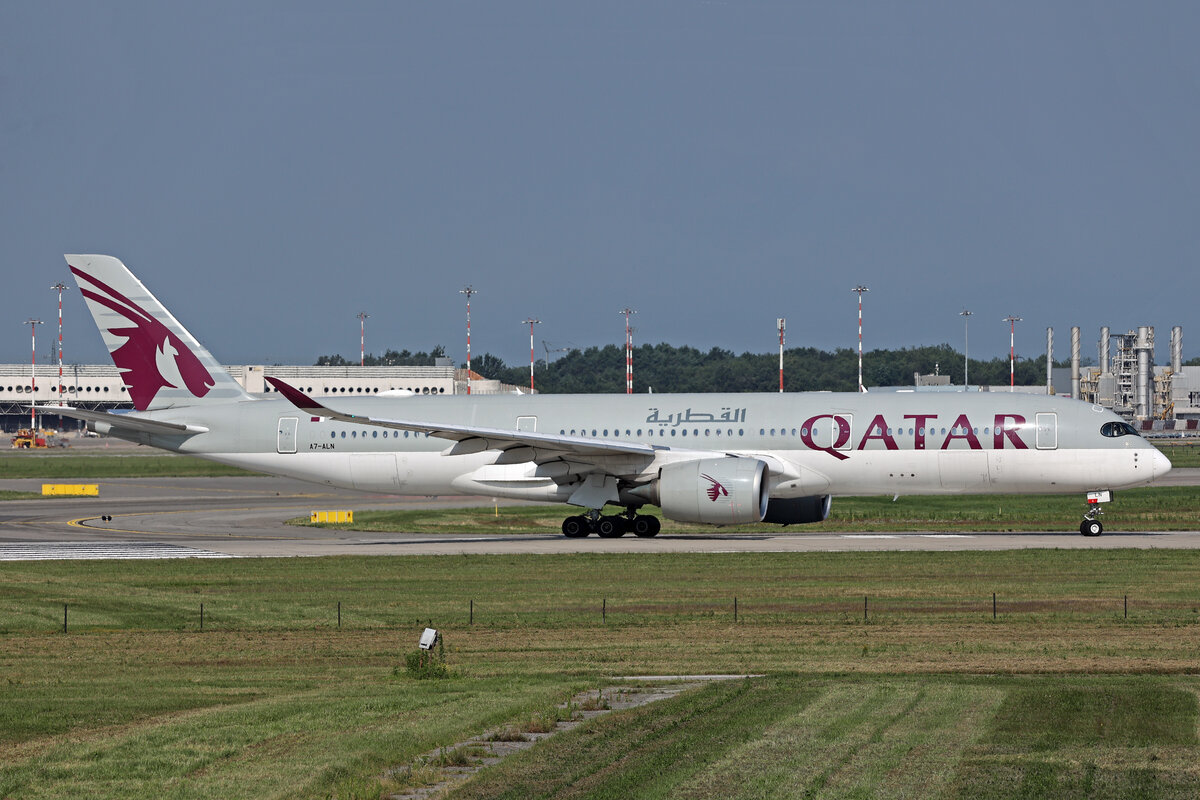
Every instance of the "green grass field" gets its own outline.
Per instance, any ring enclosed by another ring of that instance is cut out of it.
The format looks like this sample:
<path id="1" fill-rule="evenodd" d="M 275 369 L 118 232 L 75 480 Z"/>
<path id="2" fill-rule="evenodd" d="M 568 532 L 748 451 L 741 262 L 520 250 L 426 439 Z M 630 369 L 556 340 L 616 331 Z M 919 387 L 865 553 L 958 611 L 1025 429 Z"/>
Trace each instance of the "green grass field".
<path id="1" fill-rule="evenodd" d="M 213 477 L 249 475 L 254 473 L 193 457 L 177 455 L 155 450 L 148 450 L 116 455 L 108 454 L 80 455 L 61 452 L 49 453 L 14 452 L 0 454 L 0 479 L 32 478 L 43 479 L 117 478 L 122 477 Z"/>
<path id="2" fill-rule="evenodd" d="M 1200 692 L 1200 552 L 1082 550 L 998 552 L 508 556 L 4 563 L 0 576 L 0 797 L 374 797 L 403 783 L 383 774 L 433 749 L 540 712 L 613 675 L 707 672 L 766 673 L 766 677 L 711 686 L 660 704 L 601 717 L 481 773 L 456 792 L 459 797 L 1191 797 L 1200 791 L 1197 697 Z M 451 678 L 415 681 L 401 667 L 421 628 L 430 621 L 445 634 Z M 62 633 L 63 604 L 68 604 L 68 633 Z"/>
<path id="3" fill-rule="evenodd" d="M 835 498 L 828 521 L 791 528 L 806 533 L 900 531 L 1020 531 L 1071 530 L 1078 527 L 1085 505 L 1079 496 L 968 495 L 935 497 L 875 497 Z M 440 533 L 488 533 L 503 534 L 558 533 L 565 513 L 562 506 L 508 506 L 501 508 L 426 509 L 390 511 L 356 511 L 352 524 L 312 524 L 307 517 L 289 521 L 293 524 L 338 529 Z M 1194 530 L 1200 522 L 1200 492 L 1194 487 L 1149 487 L 1116 492 L 1115 501 L 1106 506 L 1105 526 L 1113 531 L 1147 531 Z M 761 532 L 781 529 L 775 526 L 750 525 L 721 528 L 662 520 L 664 533 Z M 643 512 L 660 514 L 659 509 L 647 507 Z"/>

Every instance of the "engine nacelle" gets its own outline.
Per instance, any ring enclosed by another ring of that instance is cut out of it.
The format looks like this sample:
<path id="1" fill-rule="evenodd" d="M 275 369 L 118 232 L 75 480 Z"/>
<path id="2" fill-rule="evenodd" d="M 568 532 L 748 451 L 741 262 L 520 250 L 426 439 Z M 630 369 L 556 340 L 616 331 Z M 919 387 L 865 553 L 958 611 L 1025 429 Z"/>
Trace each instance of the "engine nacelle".
<path id="1" fill-rule="evenodd" d="M 670 464 L 662 467 L 658 483 L 658 500 L 664 516 L 672 520 L 718 525 L 756 523 L 762 520 L 768 508 L 767 465 L 755 458 L 721 457 Z"/>
<path id="2" fill-rule="evenodd" d="M 818 495 L 794 498 L 770 498 L 763 520 L 765 522 L 785 525 L 821 522 L 827 518 L 831 507 L 831 495 Z"/>

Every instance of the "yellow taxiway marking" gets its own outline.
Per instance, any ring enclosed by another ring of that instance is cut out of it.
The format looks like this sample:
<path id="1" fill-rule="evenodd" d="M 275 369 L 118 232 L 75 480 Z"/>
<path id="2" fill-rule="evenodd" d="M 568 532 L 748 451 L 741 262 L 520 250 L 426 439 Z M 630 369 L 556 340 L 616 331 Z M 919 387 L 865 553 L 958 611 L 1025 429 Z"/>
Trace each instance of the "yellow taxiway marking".
<path id="1" fill-rule="evenodd" d="M 85 528 L 94 532 L 118 533 L 145 536 L 173 536 L 188 537 L 211 536 L 218 535 L 190 532 L 143 531 L 86 525 L 87 522 L 100 519 L 99 515 L 72 519 L 66 522 L 69 527 Z M 199 509 L 157 512 L 141 512 L 110 515 L 116 517 L 130 517 L 196 513 L 203 510 Z M 224 534 L 225 538 L 238 538 L 291 541 L 301 541 L 302 537 L 267 536 L 263 535 L 248 536 L 231 534 Z M 249 511 L 257 509 L 245 508 L 220 509 L 226 511 Z"/>

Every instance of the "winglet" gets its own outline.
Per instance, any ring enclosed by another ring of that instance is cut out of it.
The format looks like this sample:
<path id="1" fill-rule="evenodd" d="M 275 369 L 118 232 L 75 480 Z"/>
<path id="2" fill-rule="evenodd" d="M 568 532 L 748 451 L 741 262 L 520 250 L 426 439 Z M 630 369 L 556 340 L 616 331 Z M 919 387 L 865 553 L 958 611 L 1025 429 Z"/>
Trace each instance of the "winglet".
<path id="1" fill-rule="evenodd" d="M 291 385 L 277 378 L 264 376 L 266 380 L 290 402 L 300 410 L 318 416 L 322 416 L 347 422 L 363 422 L 369 424 L 367 418 L 334 410 L 322 404 Z"/>
<path id="2" fill-rule="evenodd" d="M 277 378 L 265 376 L 265 380 L 269 383 L 289 401 L 299 409 L 306 412 L 323 416 L 338 416 L 336 413 L 289 384 Z"/>

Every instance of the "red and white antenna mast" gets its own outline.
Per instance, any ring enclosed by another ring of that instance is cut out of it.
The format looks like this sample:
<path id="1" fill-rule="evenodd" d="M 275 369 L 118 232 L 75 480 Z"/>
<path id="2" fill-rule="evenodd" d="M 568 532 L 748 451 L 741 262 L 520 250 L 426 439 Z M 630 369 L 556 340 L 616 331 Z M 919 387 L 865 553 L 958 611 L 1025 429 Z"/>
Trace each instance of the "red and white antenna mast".
<path id="1" fill-rule="evenodd" d="M 530 328 L 530 394 L 534 393 L 534 342 L 533 325 L 540 324 L 540 320 L 530 317 L 522 322 L 529 324 Z"/>
<path id="2" fill-rule="evenodd" d="M 779 391 L 781 394 L 784 390 L 783 354 L 784 352 L 786 318 L 777 318 L 777 326 L 779 334 Z"/>
<path id="3" fill-rule="evenodd" d="M 625 315 L 625 336 L 626 358 L 626 394 L 633 394 L 632 347 L 632 329 L 630 325 L 630 315 L 637 313 L 636 311 L 626 307 L 617 313 Z"/>
<path id="4" fill-rule="evenodd" d="M 1015 381 L 1015 322 L 1019 321 L 1023 321 L 1021 317 L 1010 315 L 1002 320 L 1010 322 L 1010 392 L 1014 391 Z"/>
<path id="5" fill-rule="evenodd" d="M 63 398 L 63 394 L 65 387 L 63 384 L 63 326 L 62 303 L 63 291 L 70 288 L 60 281 L 49 288 L 58 292 L 58 356 L 59 378 L 57 390 L 57 394 L 59 398 L 59 405 L 65 405 Z"/>
<path id="6" fill-rule="evenodd" d="M 360 322 L 360 366 L 365 366 L 365 319 L 371 316 L 365 312 L 361 312 L 356 315 Z"/>
<path id="7" fill-rule="evenodd" d="M 858 392 L 866 392 L 865 386 L 863 382 L 862 357 L 862 295 L 869 291 L 868 287 L 860 284 L 850 291 L 858 294 Z"/>
<path id="8" fill-rule="evenodd" d="M 30 416 L 31 433 L 37 431 L 36 419 L 36 325 L 43 324 L 42 320 L 30 318 L 24 322 L 31 326 L 31 340 L 32 348 L 31 371 L 31 403 Z"/>
<path id="9" fill-rule="evenodd" d="M 470 309 L 470 297 L 478 291 L 469 285 L 458 293 L 466 295 L 466 352 L 467 374 L 467 394 L 471 395 L 471 332 Z"/>

